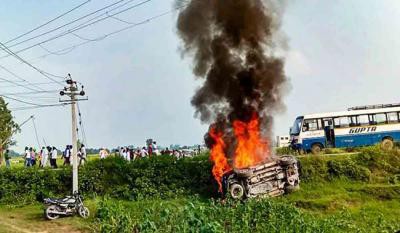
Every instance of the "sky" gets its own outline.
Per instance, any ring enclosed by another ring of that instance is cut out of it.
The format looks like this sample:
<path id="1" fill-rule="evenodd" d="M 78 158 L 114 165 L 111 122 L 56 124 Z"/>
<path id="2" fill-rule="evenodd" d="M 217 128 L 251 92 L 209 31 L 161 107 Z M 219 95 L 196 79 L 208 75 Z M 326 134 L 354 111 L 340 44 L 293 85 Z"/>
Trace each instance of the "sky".
<path id="1" fill-rule="evenodd" d="M 143 146 L 147 138 L 152 138 L 165 147 L 173 144 L 188 145 L 201 144 L 208 127 L 194 117 L 194 110 L 189 101 L 202 81 L 195 79 L 191 71 L 191 58 L 182 56 L 180 50 L 181 42 L 176 33 L 176 12 L 98 41 L 85 44 L 64 54 L 41 56 L 67 47 L 84 42 L 81 38 L 94 39 L 129 25 L 121 21 L 136 23 L 171 10 L 173 6 L 173 0 L 152 0 L 119 15 L 78 31 L 74 35 L 70 34 L 20 53 L 23 58 L 42 70 L 60 76 L 65 76 L 69 73 L 83 85 L 89 100 L 79 102 L 86 138 L 86 146 L 95 148 L 130 145 Z M 285 135 L 297 116 L 309 113 L 344 110 L 351 106 L 400 102 L 398 96 L 400 57 L 400 2 L 395 0 L 340 0 L 336 1 L 298 0 L 288 0 L 284 8 L 281 31 L 286 35 L 288 47 L 284 53 L 286 74 L 290 81 L 289 90 L 285 95 L 286 110 L 275 117 L 274 134 Z M 39 141 L 36 137 L 32 120 L 21 127 L 21 132 L 14 137 L 18 144 L 12 148 L 20 152 L 25 146 L 52 145 L 61 148 L 71 142 L 71 115 L 69 106 L 12 111 L 16 122 L 21 123 L 34 114 Z M 4 0 L 0 12 L 0 41 L 4 43 L 80 4 L 86 0 L 53 1 L 49 0 Z M 20 41 L 42 33 L 108 5 L 118 0 L 92 0 L 80 8 L 52 23 L 20 39 Z M 30 83 L 52 82 L 36 71 L 12 57 L 0 58 L 0 64 Z M 61 84 L 39 84 L 44 89 L 53 91 L 43 94 L 15 96 L 21 100 L 43 104 L 58 103 Z M 51 34 L 13 46 L 14 42 L 7 43 L 11 50 L 17 51 L 64 31 L 61 29 Z M 30 92 L 22 87 L 14 87 L 0 80 L 0 94 Z M 0 69 L 0 77 L 27 85 L 11 74 Z M 9 109 L 16 109 L 30 105 L 9 100 Z M 132 6 L 143 1 L 133 0 L 124 7 Z"/>

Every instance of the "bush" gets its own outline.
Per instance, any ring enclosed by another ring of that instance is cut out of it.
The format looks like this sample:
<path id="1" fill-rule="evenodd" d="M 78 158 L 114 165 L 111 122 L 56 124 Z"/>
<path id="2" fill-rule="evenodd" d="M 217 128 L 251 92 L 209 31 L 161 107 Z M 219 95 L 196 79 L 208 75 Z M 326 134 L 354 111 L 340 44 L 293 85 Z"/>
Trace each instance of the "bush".
<path id="1" fill-rule="evenodd" d="M 155 157 L 142 159 L 129 163 L 118 157 L 111 157 L 104 160 L 95 160 L 89 162 L 79 170 L 79 179 L 80 191 L 87 197 L 108 195 L 114 198 L 129 200 L 138 200 L 152 198 L 170 198 L 188 195 L 200 195 L 204 197 L 217 196 L 217 187 L 211 174 L 211 164 L 207 156 L 192 158 L 178 159 L 168 156 Z M 313 180 L 322 181 L 329 181 L 333 179 L 342 178 L 359 181 L 398 183 L 400 178 L 400 153 L 397 149 L 389 152 L 383 151 L 378 147 L 362 148 L 359 154 L 350 156 L 308 156 L 301 158 L 301 182 L 308 182 Z M 27 168 L 0 169 L 0 202 L 7 203 L 23 203 L 39 201 L 48 196 L 62 196 L 70 193 L 71 187 L 71 167 L 65 167 L 59 170 Z"/>
<path id="2" fill-rule="evenodd" d="M 86 196 L 92 197 L 96 195 L 109 195 L 112 197 L 132 200 L 136 200 L 146 198 L 163 198 L 197 194 L 208 196 L 216 192 L 211 174 L 211 163 L 205 159 L 184 159 L 178 160 L 172 157 L 166 156 L 161 156 L 157 157 L 142 159 L 129 163 L 122 159 L 117 157 L 108 158 L 104 160 L 97 160 L 88 162 L 85 166 L 79 169 L 79 186 L 81 192 Z M 71 167 L 65 167 L 60 170 L 54 170 L 48 169 L 40 170 L 36 168 L 19 168 L 10 170 L 4 169 L 0 169 L 0 202 L 7 203 L 25 203 L 38 201 L 42 201 L 44 197 L 53 196 L 60 196 L 69 194 L 72 186 L 71 182 L 72 172 Z"/>

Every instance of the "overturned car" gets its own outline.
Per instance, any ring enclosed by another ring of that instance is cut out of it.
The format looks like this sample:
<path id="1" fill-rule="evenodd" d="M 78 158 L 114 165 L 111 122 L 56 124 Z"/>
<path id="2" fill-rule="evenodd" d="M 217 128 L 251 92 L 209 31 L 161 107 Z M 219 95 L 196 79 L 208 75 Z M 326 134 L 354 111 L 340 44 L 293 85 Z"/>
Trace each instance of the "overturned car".
<path id="1" fill-rule="evenodd" d="M 235 169 L 227 173 L 223 177 L 223 185 L 224 193 L 229 195 L 235 199 L 241 199 L 262 196 L 269 196 L 271 197 L 283 195 L 285 193 L 289 193 L 299 189 L 299 185 L 300 181 L 299 176 L 299 171 L 300 165 L 297 159 L 292 156 L 282 156 L 263 164 L 243 169 Z"/>

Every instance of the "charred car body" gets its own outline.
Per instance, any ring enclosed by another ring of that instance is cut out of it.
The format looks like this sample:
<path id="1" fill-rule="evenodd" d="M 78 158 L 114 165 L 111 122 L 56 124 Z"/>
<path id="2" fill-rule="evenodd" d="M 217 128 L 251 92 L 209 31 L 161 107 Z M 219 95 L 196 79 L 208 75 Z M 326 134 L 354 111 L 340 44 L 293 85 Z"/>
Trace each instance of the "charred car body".
<path id="1" fill-rule="evenodd" d="M 232 198 L 237 199 L 250 198 L 260 196 L 277 196 L 292 192 L 293 191 L 299 189 L 299 185 L 300 181 L 299 176 L 299 169 L 300 165 L 297 159 L 292 156 L 282 156 L 263 164 L 243 169 L 235 169 L 225 174 L 223 178 L 223 186 L 225 194 L 229 194 Z"/>

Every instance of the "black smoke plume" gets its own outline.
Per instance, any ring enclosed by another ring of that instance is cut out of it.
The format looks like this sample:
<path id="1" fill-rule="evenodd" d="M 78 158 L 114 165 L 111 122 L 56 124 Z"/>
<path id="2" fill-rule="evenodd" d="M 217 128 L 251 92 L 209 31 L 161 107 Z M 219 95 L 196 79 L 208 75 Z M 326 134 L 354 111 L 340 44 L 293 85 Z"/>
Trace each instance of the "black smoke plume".
<path id="1" fill-rule="evenodd" d="M 177 24 L 178 33 L 183 42 L 183 54 L 193 56 L 193 72 L 196 76 L 204 79 L 204 83 L 196 92 L 191 101 L 196 110 L 196 117 L 200 118 L 203 123 L 211 124 L 224 132 L 226 140 L 234 144 L 231 124 L 234 120 L 249 121 L 253 114 L 257 114 L 260 120 L 262 134 L 267 140 L 271 137 L 272 116 L 283 107 L 282 98 L 284 85 L 287 80 L 284 71 L 284 60 L 276 56 L 279 35 L 280 17 L 279 7 L 271 1 L 255 0 L 190 0 L 185 8 L 179 14 Z M 208 145 L 213 144 L 206 138 Z"/>

